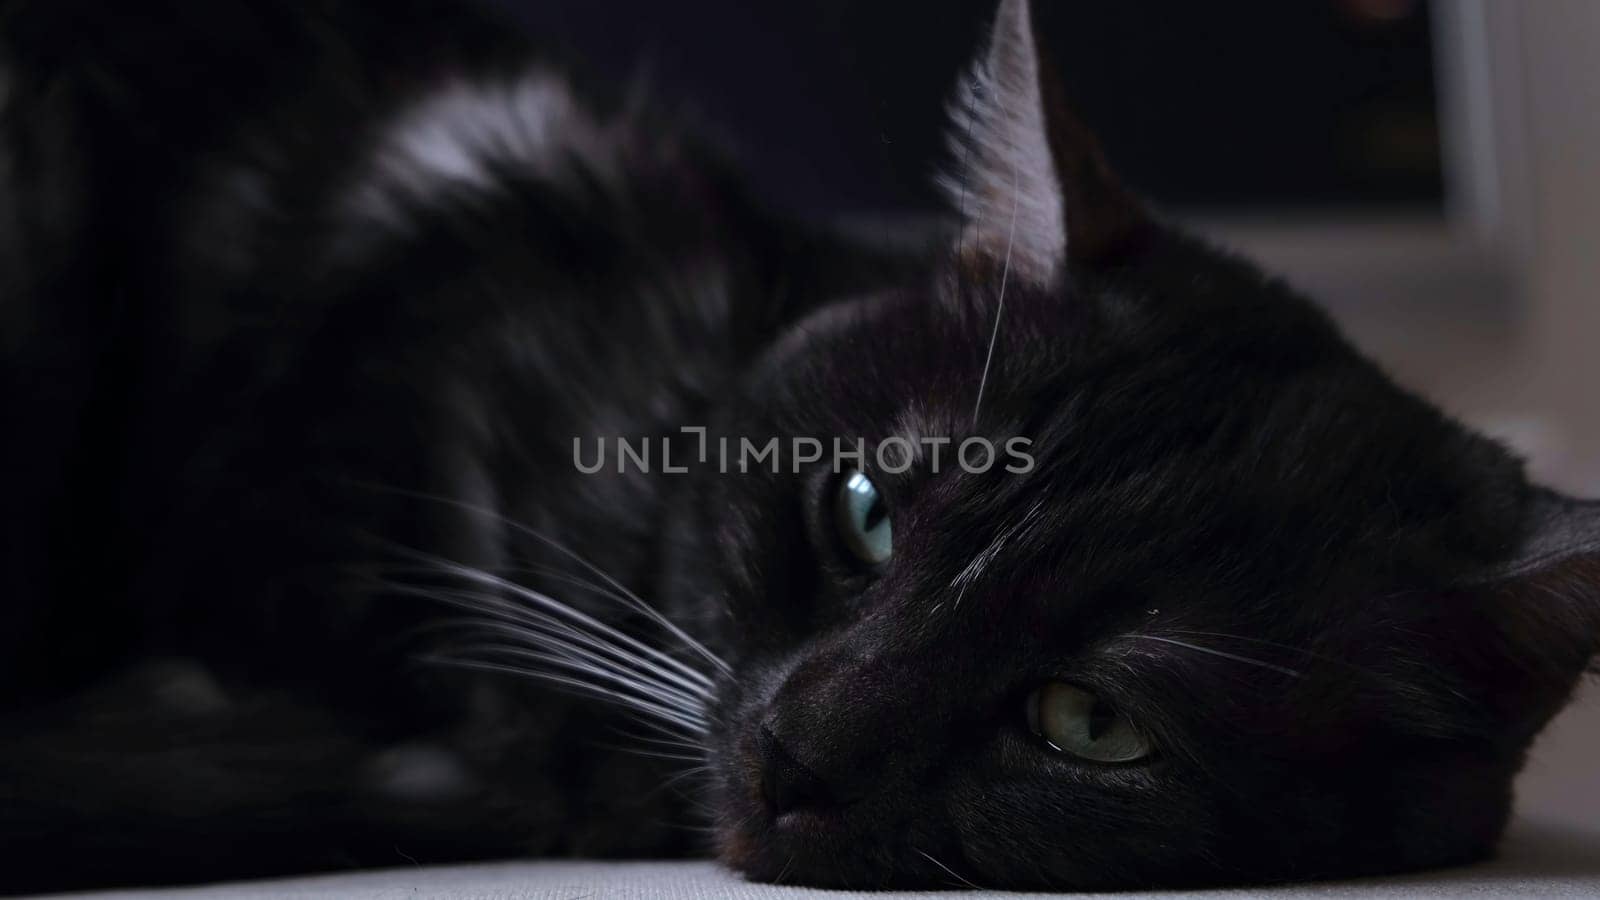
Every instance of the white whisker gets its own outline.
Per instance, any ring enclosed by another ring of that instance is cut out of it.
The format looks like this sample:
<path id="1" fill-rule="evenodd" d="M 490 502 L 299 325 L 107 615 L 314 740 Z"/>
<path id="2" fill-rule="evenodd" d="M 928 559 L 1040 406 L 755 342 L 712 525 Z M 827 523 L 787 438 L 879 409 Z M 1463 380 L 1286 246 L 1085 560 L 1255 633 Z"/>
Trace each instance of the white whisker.
<path id="1" fill-rule="evenodd" d="M 620 582 L 579 554 L 559 542 L 520 522 L 513 520 L 497 511 L 456 499 L 401 489 L 373 485 L 374 489 L 383 490 L 460 509 L 489 517 L 543 544 L 577 563 L 618 591 L 623 599 L 693 651 L 714 665 L 725 674 L 732 674 L 731 668 L 719 657 Z"/>
<path id="2" fill-rule="evenodd" d="M 646 655 L 706 689 L 711 688 L 712 680 L 678 660 L 627 635 L 610 626 L 543 593 L 517 584 L 494 574 L 412 551 L 413 555 L 433 562 L 441 571 L 469 581 L 485 584 L 510 593 L 540 608 L 577 622 Z"/>
<path id="3" fill-rule="evenodd" d="M 637 745 L 664 748 L 670 751 L 685 752 L 698 755 L 703 760 L 710 750 L 701 743 L 682 739 L 655 737 L 617 729 L 616 733 Z"/>
<path id="4" fill-rule="evenodd" d="M 1044 501 L 1038 501 L 1016 522 L 1003 529 L 951 582 L 951 587 L 959 591 L 953 608 L 959 608 L 969 586 L 976 582 L 1007 545 L 1014 541 L 1040 517 L 1044 508 Z"/>
<path id="5" fill-rule="evenodd" d="M 703 764 L 707 763 L 708 751 L 702 746 L 685 741 L 661 739 L 633 733 L 624 733 L 630 744 L 595 743 L 597 747 L 622 751 L 632 754 L 640 754 L 654 756 L 664 759 L 676 759 L 695 762 Z M 664 750 L 650 749 L 663 746 L 670 749 Z"/>
<path id="6" fill-rule="evenodd" d="M 707 751 L 702 741 L 710 729 L 708 706 L 714 695 L 714 678 L 663 650 L 584 611 L 502 575 L 386 542 L 392 551 L 418 564 L 426 584 L 378 580 L 387 590 L 453 605 L 481 616 L 448 625 L 481 632 L 486 643 L 452 647 L 448 654 L 423 658 L 461 668 L 520 676 L 578 694 L 616 703 L 639 726 L 663 738 L 646 738 L 629 752 L 668 761 L 704 764 Z M 720 658 L 613 577 L 564 545 L 492 510 L 446 498 L 394 491 L 492 517 L 578 564 L 598 581 L 546 566 L 521 569 L 594 594 L 639 613 L 681 645 L 731 675 L 731 669 Z"/>
<path id="7" fill-rule="evenodd" d="M 675 761 L 703 763 L 704 757 L 681 754 L 674 754 L 651 751 L 621 746 L 609 748 L 635 756 L 666 761 Z"/>
<path id="8" fill-rule="evenodd" d="M 654 718 L 661 722 L 678 726 L 698 735 L 705 732 L 704 725 L 685 719 L 673 711 L 652 704 L 611 689 L 576 678 L 555 673 L 524 669 L 514 666 L 474 660 L 434 656 L 429 658 L 433 662 L 469 669 L 510 674 L 546 682 L 568 688 L 579 693 L 610 699 L 618 702 L 626 708 Z"/>
<path id="9" fill-rule="evenodd" d="M 531 644 L 535 649 L 551 654 L 572 665 L 585 667 L 589 670 L 606 673 L 662 702 L 678 706 L 699 716 L 704 708 L 704 698 L 685 693 L 632 670 L 620 668 L 612 661 L 585 648 L 573 646 L 544 633 L 535 632 L 498 622 L 477 622 L 476 628 L 492 631 L 504 636 Z"/>
<path id="10" fill-rule="evenodd" d="M 528 649 L 503 646 L 488 648 L 496 657 L 544 664 L 579 675 L 590 676 L 620 691 L 630 691 L 639 698 L 672 712 L 687 721 L 693 722 L 703 727 L 706 723 L 698 708 L 679 699 L 652 689 L 625 675 L 560 654 Z"/>
<path id="11" fill-rule="evenodd" d="M 1299 670 L 1203 646 L 1174 639 L 1150 635 L 1132 635 L 1136 639 L 1159 642 L 1174 645 L 1195 651 L 1278 672 L 1297 678 L 1303 675 Z"/>
<path id="12" fill-rule="evenodd" d="M 731 668 L 719 657 L 619 582 L 578 554 L 527 527 L 514 522 L 507 522 L 512 527 L 521 530 L 574 560 L 615 588 L 640 611 L 644 613 L 691 649 L 716 666 L 726 674 L 732 674 Z"/>
<path id="13" fill-rule="evenodd" d="M 930 854 L 915 848 L 911 848 L 916 852 L 923 857 L 934 864 L 964 885 L 975 890 L 983 890 L 978 885 L 961 875 L 945 864 Z"/>
<path id="14" fill-rule="evenodd" d="M 973 414 L 973 429 L 977 428 L 979 417 L 1005 305 L 1005 301 L 1012 261 L 1012 254 L 1015 242 L 1017 222 L 1021 203 L 1020 174 L 1020 164 L 1013 160 L 1013 208 L 995 318 Z"/>
<path id="15" fill-rule="evenodd" d="M 496 595 L 456 590 L 416 591 L 399 586 L 396 590 L 439 599 L 468 609 L 502 616 L 501 627 L 508 627 L 506 620 L 536 632 L 544 638 L 573 641 L 606 657 L 607 661 L 632 666 L 661 685 L 693 698 L 699 704 L 712 697 L 710 690 L 701 684 L 683 679 L 676 674 L 607 640 L 605 636 L 589 633 L 553 618 L 511 603 Z"/>

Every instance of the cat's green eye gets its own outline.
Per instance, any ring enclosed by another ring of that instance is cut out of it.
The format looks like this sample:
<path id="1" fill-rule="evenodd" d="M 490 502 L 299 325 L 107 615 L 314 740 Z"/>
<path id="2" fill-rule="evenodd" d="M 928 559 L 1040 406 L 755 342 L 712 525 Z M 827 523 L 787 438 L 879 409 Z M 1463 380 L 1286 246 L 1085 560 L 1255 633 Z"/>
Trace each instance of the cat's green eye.
<path id="1" fill-rule="evenodd" d="M 1149 756 L 1153 750 L 1150 743 L 1126 718 L 1094 694 L 1067 683 L 1052 682 L 1034 691 L 1027 699 L 1026 713 L 1029 729 L 1056 750 L 1090 761 L 1104 763 L 1131 763 Z"/>
<path id="2" fill-rule="evenodd" d="M 851 471 L 840 481 L 835 500 L 835 519 L 842 539 L 848 549 L 861 561 L 870 565 L 880 565 L 890 558 L 893 549 L 891 520 L 885 500 L 872 480 L 859 471 Z"/>

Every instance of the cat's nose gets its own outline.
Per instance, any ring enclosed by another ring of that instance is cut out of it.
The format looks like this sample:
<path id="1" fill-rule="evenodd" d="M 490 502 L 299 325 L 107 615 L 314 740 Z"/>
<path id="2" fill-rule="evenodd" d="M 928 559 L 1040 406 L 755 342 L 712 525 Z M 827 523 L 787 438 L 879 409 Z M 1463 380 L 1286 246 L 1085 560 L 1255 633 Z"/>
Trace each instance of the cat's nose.
<path id="1" fill-rule="evenodd" d="M 842 805 L 840 796 L 806 764 L 794 756 L 775 734 L 770 724 L 762 724 L 756 736 L 761 768 L 760 791 L 773 813 L 779 815 L 801 809 L 821 809 Z"/>

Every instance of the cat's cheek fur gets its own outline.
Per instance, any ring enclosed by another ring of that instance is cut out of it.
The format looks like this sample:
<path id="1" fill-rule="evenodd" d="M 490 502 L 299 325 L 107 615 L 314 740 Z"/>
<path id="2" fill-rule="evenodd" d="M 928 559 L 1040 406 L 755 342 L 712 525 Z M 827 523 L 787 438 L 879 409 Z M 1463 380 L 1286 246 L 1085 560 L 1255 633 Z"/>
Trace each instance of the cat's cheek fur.
<path id="1" fill-rule="evenodd" d="M 1175 883 L 1217 880 L 1214 845 L 1222 831 L 1212 809 L 1180 785 L 1129 787 L 1113 791 L 1098 790 L 1091 802 L 1073 796 L 1060 785 L 1035 779 L 1001 780 L 990 783 L 969 782 L 954 796 L 962 860 L 975 883 L 1021 888 L 1082 890 L 1148 888 Z"/>

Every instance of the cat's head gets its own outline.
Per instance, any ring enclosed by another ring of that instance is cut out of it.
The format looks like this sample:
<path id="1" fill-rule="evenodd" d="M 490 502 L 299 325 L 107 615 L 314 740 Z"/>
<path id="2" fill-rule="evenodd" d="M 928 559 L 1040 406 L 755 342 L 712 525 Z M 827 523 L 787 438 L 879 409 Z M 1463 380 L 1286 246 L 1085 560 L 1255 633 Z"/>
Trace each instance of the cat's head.
<path id="1" fill-rule="evenodd" d="M 672 590 L 701 604 L 733 673 L 719 682 L 711 751 L 718 847 L 726 862 L 758 879 L 861 887 L 955 884 L 1081 888 L 1338 876 L 1464 861 L 1484 854 L 1498 837 L 1525 746 L 1573 689 L 1600 637 L 1600 511 L 1528 485 L 1514 457 L 1392 384 L 1288 286 L 1155 220 L 1118 185 L 1053 88 L 1024 0 L 1004 0 L 989 49 L 955 103 L 958 173 L 950 191 L 965 220 L 955 247 L 915 284 L 830 305 L 800 322 L 761 360 L 715 430 L 727 436 L 865 439 L 858 470 L 835 471 L 833 453 L 808 468 L 701 474 L 675 544 Z M 972 437 L 1025 450 L 979 471 L 955 458 Z M 899 437 L 888 466 L 874 450 Z"/>

